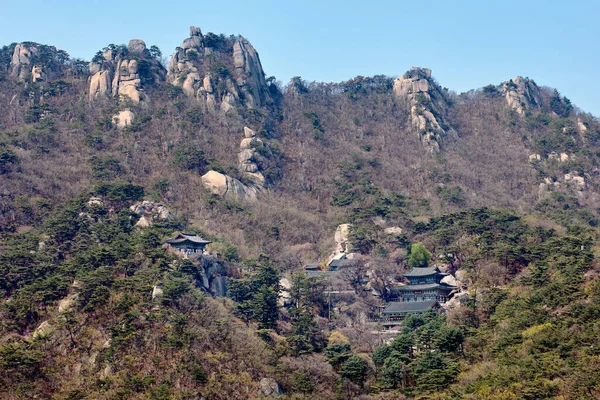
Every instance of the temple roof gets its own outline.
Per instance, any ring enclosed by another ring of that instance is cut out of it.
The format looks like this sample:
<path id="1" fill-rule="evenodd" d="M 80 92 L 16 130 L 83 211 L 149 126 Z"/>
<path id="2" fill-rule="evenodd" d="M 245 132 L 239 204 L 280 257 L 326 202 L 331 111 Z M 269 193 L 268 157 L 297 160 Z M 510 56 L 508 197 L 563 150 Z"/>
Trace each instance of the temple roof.
<path id="1" fill-rule="evenodd" d="M 422 312 L 432 308 L 438 303 L 437 300 L 428 300 L 430 301 L 407 302 L 393 302 L 389 303 L 382 313 L 385 314 L 408 313 L 411 312 Z"/>
<path id="2" fill-rule="evenodd" d="M 188 241 L 197 244 L 203 244 L 205 245 L 211 243 L 211 241 L 209 241 L 195 234 L 181 233 L 172 238 L 167 240 L 166 239 L 166 243 L 171 244 L 178 244 L 183 243 Z"/>
<path id="3" fill-rule="evenodd" d="M 401 292 L 406 291 L 415 291 L 437 289 L 442 289 L 453 290 L 458 288 L 455 286 L 448 285 L 444 283 L 439 284 L 435 283 L 431 283 L 429 284 L 418 284 L 399 286 L 393 287 L 392 290 Z"/>
<path id="4" fill-rule="evenodd" d="M 416 267 L 412 269 L 412 270 L 403 274 L 404 277 L 419 277 L 433 275 L 437 274 L 444 275 L 448 275 L 444 273 L 441 273 L 438 267 L 437 266 L 433 266 L 431 267 L 425 267 L 427 268 L 420 267 Z"/>

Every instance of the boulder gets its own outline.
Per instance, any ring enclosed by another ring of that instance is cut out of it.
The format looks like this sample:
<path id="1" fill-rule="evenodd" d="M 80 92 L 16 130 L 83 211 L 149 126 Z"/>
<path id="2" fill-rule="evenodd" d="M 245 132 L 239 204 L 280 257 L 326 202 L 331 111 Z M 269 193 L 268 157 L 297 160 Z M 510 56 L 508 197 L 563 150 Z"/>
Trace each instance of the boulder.
<path id="1" fill-rule="evenodd" d="M 587 131 L 587 126 L 582 122 L 580 118 L 578 118 L 577 121 L 577 125 L 579 129 L 580 133 L 583 133 Z"/>
<path id="2" fill-rule="evenodd" d="M 149 201 L 144 201 L 140 202 L 137 202 L 129 208 L 134 213 L 141 217 L 140 218 L 135 226 L 139 228 L 144 228 L 149 226 L 158 221 L 170 221 L 175 219 L 175 217 L 165 205 L 161 203 Z"/>
<path id="3" fill-rule="evenodd" d="M 467 271 L 463 270 L 459 270 L 455 272 L 455 278 L 459 281 L 463 283 L 464 283 L 467 281 L 468 275 Z"/>
<path id="4" fill-rule="evenodd" d="M 112 91 L 112 76 L 111 72 L 107 70 L 102 70 L 104 71 L 99 71 L 90 77 L 89 99 L 92 101 L 100 97 L 109 95 Z"/>
<path id="5" fill-rule="evenodd" d="M 384 233 L 388 235 L 398 235 L 402 234 L 403 231 L 402 228 L 398 227 L 389 227 L 384 229 Z"/>
<path id="6" fill-rule="evenodd" d="M 97 197 L 90 197 L 90 198 L 87 203 L 86 203 L 88 207 L 93 206 L 103 207 L 104 205 L 104 204 L 101 198 Z"/>
<path id="7" fill-rule="evenodd" d="M 46 337 L 50 335 L 56 330 L 54 326 L 49 323 L 49 321 L 44 321 L 35 329 L 32 336 L 34 339 L 37 338 Z"/>
<path id="8" fill-rule="evenodd" d="M 113 124 L 116 124 L 119 129 L 122 129 L 130 125 L 134 122 L 135 118 L 135 114 L 132 111 L 128 110 L 123 110 L 125 111 L 121 111 L 113 116 L 112 119 Z"/>
<path id="9" fill-rule="evenodd" d="M 244 163 L 244 162 L 252 160 L 254 156 L 254 150 L 250 149 L 244 149 L 246 150 L 241 150 L 239 154 L 238 155 L 238 159 L 240 163 Z"/>
<path id="10" fill-rule="evenodd" d="M 274 397 L 281 396 L 283 393 L 280 388 L 279 384 L 272 378 L 262 378 L 259 383 L 260 389 L 261 394 L 267 397 Z"/>
<path id="11" fill-rule="evenodd" d="M 529 162 L 532 163 L 536 162 L 541 160 L 541 155 L 539 154 L 533 154 L 529 155 Z"/>
<path id="12" fill-rule="evenodd" d="M 200 27 L 190 26 L 190 37 L 199 36 L 201 37 L 202 35 Z"/>
<path id="13" fill-rule="evenodd" d="M 143 55 L 146 50 L 146 45 L 144 41 L 140 39 L 133 39 L 129 41 L 128 48 L 129 52 L 134 54 L 137 55 Z"/>
<path id="14" fill-rule="evenodd" d="M 163 296 L 164 292 L 161 285 L 158 284 L 153 287 L 151 298 L 153 302 L 154 301 Z"/>
<path id="15" fill-rule="evenodd" d="M 209 170 L 201 179 L 204 187 L 212 193 L 223 198 L 233 200 L 255 200 L 259 191 L 256 187 L 248 186 L 236 179 L 229 176 L 213 170 Z"/>
<path id="16" fill-rule="evenodd" d="M 72 294 L 74 295 L 70 295 L 63 299 L 59 301 L 58 306 L 58 313 L 61 314 L 65 313 L 71 310 L 74 305 L 76 300 L 78 296 L 77 294 Z"/>
<path id="17" fill-rule="evenodd" d="M 261 172 L 258 164 L 255 159 L 256 151 L 253 145 L 262 141 L 256 137 L 256 132 L 247 127 L 244 127 L 244 137 L 240 144 L 240 151 L 238 155 L 239 168 L 240 172 L 244 173 L 246 177 L 250 178 L 259 189 L 263 189 L 265 182 L 265 178 Z"/>
<path id="18" fill-rule="evenodd" d="M 353 225 L 345 223 L 347 224 L 342 224 L 337 227 L 334 235 L 334 239 L 336 246 L 335 253 L 337 254 L 351 252 L 351 247 L 348 241 L 349 239 L 349 235 Z"/>
<path id="19" fill-rule="evenodd" d="M 451 275 L 448 275 L 443 278 L 442 278 L 441 282 L 452 286 L 456 286 L 460 287 L 460 283 L 455 277 Z"/>
<path id="20" fill-rule="evenodd" d="M 31 73 L 32 82 L 36 82 L 45 81 L 46 79 L 46 74 L 41 66 L 33 66 Z"/>

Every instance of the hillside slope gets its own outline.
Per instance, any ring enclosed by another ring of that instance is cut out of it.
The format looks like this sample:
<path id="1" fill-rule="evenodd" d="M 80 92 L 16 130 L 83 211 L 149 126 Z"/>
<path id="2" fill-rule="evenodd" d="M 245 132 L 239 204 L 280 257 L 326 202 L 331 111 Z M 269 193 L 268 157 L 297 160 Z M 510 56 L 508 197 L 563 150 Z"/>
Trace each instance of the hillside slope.
<path id="1" fill-rule="evenodd" d="M 521 76 L 459 95 L 441 86 L 427 68 L 413 68 L 399 77 L 358 77 L 342 83 L 306 82 L 296 76 L 285 87 L 264 73 L 257 50 L 243 37 L 206 33 L 193 26 L 166 66 L 161 63 L 161 50 L 138 39 L 101 49 L 90 62 L 71 59 L 65 51 L 31 41 L 0 48 L 0 292 L 2 296 L 0 336 L 1 393 L 9 398 L 202 398 L 255 398 L 265 395 L 274 378 L 286 398 L 394 397 L 457 398 L 595 398 L 600 377 L 582 372 L 597 364 L 596 343 L 597 274 L 595 262 L 600 186 L 600 120 L 576 108 L 558 92 Z M 369 324 L 408 264 L 414 243 L 422 243 L 435 263 L 462 278 L 469 299 L 444 316 L 429 315 L 411 322 L 388 347 L 380 346 L 383 339 Z M 211 238 L 210 252 L 220 258 L 217 275 L 230 277 L 232 299 L 212 298 L 219 290 L 202 283 L 208 266 L 181 259 L 161 246 L 167 237 L 184 229 Z M 339 241 L 335 227 L 351 223 L 346 240 L 358 261 L 339 283 L 352 294 L 325 299 L 323 284 L 295 274 L 307 263 L 326 264 Z M 278 308 L 279 277 L 288 279 L 291 301 Z M 143 199 L 170 211 L 166 219 L 141 210 Z M 559 345 L 560 359 L 551 351 Z"/>

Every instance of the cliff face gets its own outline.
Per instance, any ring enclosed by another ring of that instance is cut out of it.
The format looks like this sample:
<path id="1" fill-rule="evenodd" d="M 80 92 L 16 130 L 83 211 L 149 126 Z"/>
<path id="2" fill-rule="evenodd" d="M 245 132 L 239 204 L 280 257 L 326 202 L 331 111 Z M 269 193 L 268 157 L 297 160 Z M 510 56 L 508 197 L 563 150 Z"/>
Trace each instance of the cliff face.
<path id="1" fill-rule="evenodd" d="M 396 79 L 393 86 L 394 92 L 397 98 L 404 102 L 410 111 L 410 123 L 420 136 L 421 143 L 432 152 L 438 152 L 440 149 L 440 143 L 443 137 L 448 134 L 457 134 L 454 130 L 448 123 L 446 119 L 448 108 L 448 103 L 445 95 L 439 85 L 432 80 L 431 75 L 431 69 L 414 67 L 402 76 Z"/>
<path id="2" fill-rule="evenodd" d="M 540 89 L 534 81 L 530 79 L 517 76 L 517 77 L 501 84 L 501 91 L 505 98 L 507 105 L 514 110 L 520 115 L 524 115 L 526 111 L 535 109 L 540 110 L 542 103 Z"/>
<path id="3" fill-rule="evenodd" d="M 197 99 L 205 110 L 213 114 L 218 112 L 226 113 L 236 106 L 242 106 L 248 108 L 258 108 L 270 103 L 271 99 L 258 54 L 251 44 L 242 37 L 230 37 L 218 36 L 211 33 L 203 35 L 199 27 L 190 27 L 190 37 L 184 40 L 174 53 L 169 64 L 167 78 L 168 82 L 183 89 L 184 93 L 189 97 Z"/>
<path id="4" fill-rule="evenodd" d="M 104 96 L 111 95 L 125 101 L 129 100 L 136 104 L 145 99 L 146 95 L 143 89 L 145 85 L 163 81 L 166 73 L 165 69 L 156 58 L 152 57 L 144 42 L 139 39 L 132 39 L 127 47 L 121 46 L 109 46 L 89 64 L 89 71 L 90 75 L 89 82 L 89 100 L 93 101 Z"/>
<path id="5" fill-rule="evenodd" d="M 8 69 L 8 76 L 13 79 L 23 83 L 31 83 L 40 82 L 56 78 L 62 73 L 68 60 L 68 54 L 64 51 L 58 50 L 53 46 L 49 46 L 31 42 L 15 43 Z"/>

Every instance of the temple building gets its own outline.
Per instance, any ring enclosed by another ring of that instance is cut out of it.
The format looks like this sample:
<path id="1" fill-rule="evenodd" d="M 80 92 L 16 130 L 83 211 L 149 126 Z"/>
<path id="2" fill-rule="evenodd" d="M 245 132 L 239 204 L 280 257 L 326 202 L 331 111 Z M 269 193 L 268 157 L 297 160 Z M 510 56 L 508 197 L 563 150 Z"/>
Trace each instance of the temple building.
<path id="1" fill-rule="evenodd" d="M 394 302 L 388 303 L 386 307 L 381 314 L 382 317 L 381 322 L 384 326 L 391 325 L 398 325 L 394 323 L 401 321 L 409 314 L 422 314 L 430 310 L 438 311 L 441 308 L 437 300 L 426 300 L 428 301 L 410 302 Z"/>
<path id="2" fill-rule="evenodd" d="M 406 285 L 395 287 L 391 289 L 391 298 L 400 302 L 421 302 L 434 300 L 440 303 L 446 302 L 454 290 L 459 288 L 440 281 L 449 274 L 441 272 L 437 266 L 422 268 L 414 268 L 402 276 L 409 281 Z"/>
<path id="3" fill-rule="evenodd" d="M 211 242 L 195 234 L 181 233 L 172 238 L 167 240 L 166 243 L 170 245 L 173 249 L 186 255 L 199 255 L 203 254 L 205 246 Z"/>

